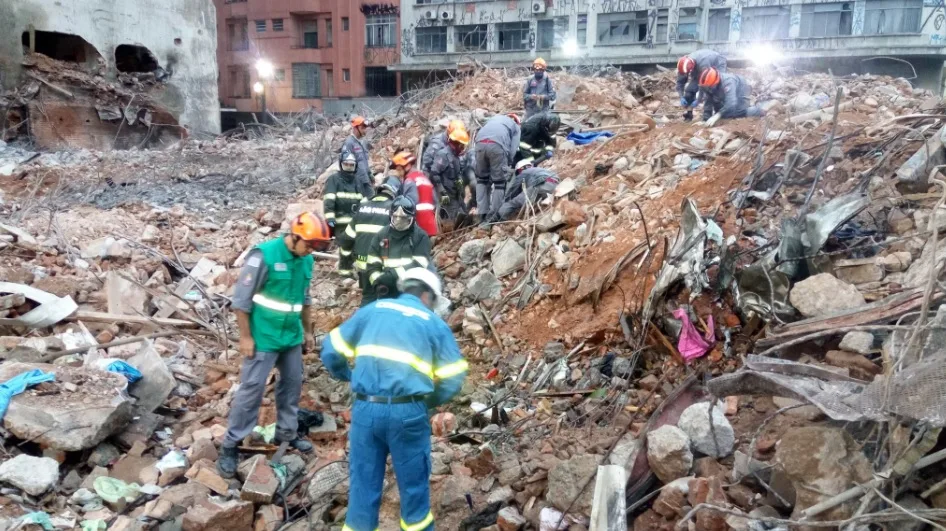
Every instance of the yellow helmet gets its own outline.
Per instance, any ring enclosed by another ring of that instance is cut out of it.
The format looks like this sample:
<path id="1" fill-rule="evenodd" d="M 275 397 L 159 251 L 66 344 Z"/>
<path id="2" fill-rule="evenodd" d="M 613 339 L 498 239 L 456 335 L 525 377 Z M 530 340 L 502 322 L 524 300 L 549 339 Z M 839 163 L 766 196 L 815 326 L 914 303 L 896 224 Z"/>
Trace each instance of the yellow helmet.
<path id="1" fill-rule="evenodd" d="M 541 58 L 536 58 L 533 62 L 533 68 L 537 68 L 540 67 L 543 69 L 547 68 L 547 64 L 545 60 L 544 59 L 540 57 Z"/>
<path id="2" fill-rule="evenodd" d="M 464 145 L 468 145 L 470 138 L 469 133 L 464 129 L 455 129 L 453 132 L 449 133 L 448 137 L 450 141 L 456 142 Z"/>

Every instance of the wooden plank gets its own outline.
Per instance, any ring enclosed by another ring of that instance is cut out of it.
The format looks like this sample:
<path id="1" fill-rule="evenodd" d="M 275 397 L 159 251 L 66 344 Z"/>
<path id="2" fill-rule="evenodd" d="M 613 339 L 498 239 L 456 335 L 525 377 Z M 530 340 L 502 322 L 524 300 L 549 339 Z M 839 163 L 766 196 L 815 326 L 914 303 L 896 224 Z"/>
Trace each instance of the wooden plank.
<path id="1" fill-rule="evenodd" d="M 93 322 L 114 323 L 147 324 L 153 324 L 161 326 L 167 326 L 179 328 L 197 328 L 198 324 L 190 321 L 177 319 L 163 318 L 151 318 L 144 316 L 121 315 L 111 314 L 106 312 L 84 311 L 78 311 L 67 320 L 77 321 L 76 320 Z"/>
<path id="2" fill-rule="evenodd" d="M 625 501 L 626 472 L 623 466 L 615 465 L 598 466 L 591 516 L 591 522 L 589 531 L 627 531 L 626 499 Z"/>

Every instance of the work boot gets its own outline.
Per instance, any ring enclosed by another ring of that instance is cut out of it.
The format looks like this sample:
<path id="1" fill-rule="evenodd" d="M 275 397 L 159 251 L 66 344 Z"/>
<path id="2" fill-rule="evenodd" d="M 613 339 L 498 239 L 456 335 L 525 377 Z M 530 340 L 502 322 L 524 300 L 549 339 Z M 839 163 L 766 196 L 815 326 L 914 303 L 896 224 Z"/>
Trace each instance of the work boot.
<path id="1" fill-rule="evenodd" d="M 311 453 L 314 449 L 314 445 L 307 439 L 300 437 L 298 437 L 289 442 L 289 446 L 294 449 L 302 453 L 306 454 Z"/>
<path id="2" fill-rule="evenodd" d="M 237 469 L 239 458 L 238 448 L 235 446 L 231 446 L 221 445 L 218 459 L 216 465 L 218 473 L 224 478 L 229 479 L 234 477 Z"/>

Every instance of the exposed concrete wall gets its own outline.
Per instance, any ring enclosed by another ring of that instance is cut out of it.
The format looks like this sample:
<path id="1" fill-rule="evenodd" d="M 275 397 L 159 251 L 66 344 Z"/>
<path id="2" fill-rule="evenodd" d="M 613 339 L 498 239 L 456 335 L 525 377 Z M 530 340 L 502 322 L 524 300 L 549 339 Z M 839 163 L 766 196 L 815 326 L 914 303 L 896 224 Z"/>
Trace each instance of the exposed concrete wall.
<path id="1" fill-rule="evenodd" d="M 161 97 L 162 102 L 178 119 L 180 124 L 195 132 L 219 133 L 220 125 L 216 56 L 217 36 L 215 10 L 212 0 L 0 0 L 0 68 L 4 71 L 0 80 L 7 88 L 15 84 L 20 72 L 19 65 L 23 57 L 21 39 L 31 23 L 38 30 L 79 35 L 95 47 L 108 64 L 110 75 L 115 76 L 115 48 L 123 43 L 147 47 L 154 55 L 163 69 L 173 72 Z"/>
<path id="2" fill-rule="evenodd" d="M 348 117 L 349 116 L 364 113 L 366 108 L 375 113 L 383 113 L 395 107 L 398 102 L 398 98 L 355 98 L 351 99 L 323 99 L 323 113 L 327 115 Z"/>

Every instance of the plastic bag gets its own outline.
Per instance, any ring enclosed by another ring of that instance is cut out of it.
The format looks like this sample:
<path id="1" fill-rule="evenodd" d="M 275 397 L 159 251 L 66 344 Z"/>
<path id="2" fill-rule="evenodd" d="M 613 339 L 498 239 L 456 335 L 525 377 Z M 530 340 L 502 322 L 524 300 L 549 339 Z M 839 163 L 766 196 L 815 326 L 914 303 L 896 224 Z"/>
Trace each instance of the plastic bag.
<path id="1" fill-rule="evenodd" d="M 276 424 L 274 423 L 264 427 L 260 426 L 256 426 L 253 430 L 253 432 L 258 434 L 261 436 L 265 443 L 269 444 L 272 443 L 275 438 L 276 430 Z"/>
<path id="2" fill-rule="evenodd" d="M 44 530 L 51 531 L 55 529 L 48 514 L 44 512 L 33 512 L 22 516 L 18 521 L 22 524 L 32 524 L 41 526 Z"/>
<path id="3" fill-rule="evenodd" d="M 104 476 L 96 478 L 93 484 L 96 494 L 108 503 L 117 503 L 121 498 L 130 503 L 138 497 L 140 487 L 135 483 L 128 484 L 118 479 Z"/>
<path id="4" fill-rule="evenodd" d="M 101 519 L 97 519 L 95 520 L 85 520 L 80 523 L 81 527 L 81 531 L 104 531 L 108 528 L 105 520 Z"/>
<path id="5" fill-rule="evenodd" d="M 11 400 L 15 396 L 25 391 L 27 388 L 41 383 L 55 380 L 55 374 L 51 373 L 46 373 L 38 369 L 34 369 L 22 373 L 8 380 L 0 385 L 0 419 L 3 418 Z"/>
<path id="6" fill-rule="evenodd" d="M 161 473 L 169 469 L 178 468 L 187 468 L 187 460 L 183 453 L 173 450 L 164 455 L 155 465 L 155 466 Z"/>
<path id="7" fill-rule="evenodd" d="M 129 384 L 133 384 L 142 378 L 142 374 L 133 366 L 122 360 L 107 358 L 103 358 L 95 361 L 94 366 L 100 369 L 120 374 L 126 377 Z"/>

